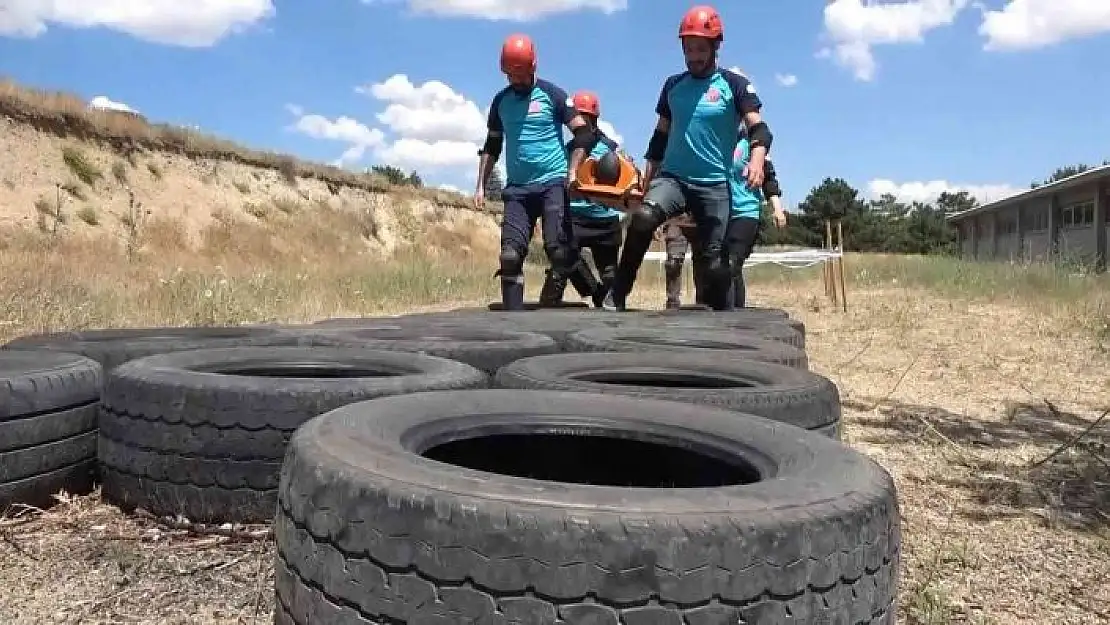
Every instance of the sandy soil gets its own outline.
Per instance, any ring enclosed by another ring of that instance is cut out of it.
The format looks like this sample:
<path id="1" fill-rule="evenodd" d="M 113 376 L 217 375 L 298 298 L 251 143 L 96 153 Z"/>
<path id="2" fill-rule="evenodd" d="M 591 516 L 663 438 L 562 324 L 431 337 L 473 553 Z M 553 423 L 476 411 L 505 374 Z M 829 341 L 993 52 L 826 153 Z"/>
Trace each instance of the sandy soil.
<path id="1" fill-rule="evenodd" d="M 1063 331 L 1057 320 L 1020 309 L 944 300 L 918 292 L 893 289 L 852 292 L 849 313 L 833 311 L 808 288 L 761 290 L 761 304 L 782 306 L 807 324 L 812 368 L 839 383 L 845 408 L 846 442 L 884 465 L 895 477 L 900 493 L 905 530 L 900 623 L 1065 623 L 1076 625 L 1110 622 L 1110 471 L 1107 465 L 1110 421 L 1079 437 L 1110 404 L 1106 372 L 1109 358 L 1090 338 Z M 266 528 L 178 529 L 148 518 L 122 516 L 112 507 L 99 503 L 95 494 L 62 503 L 44 514 L 31 511 L 0 521 L 0 622 L 13 625 L 51 623 L 243 624 L 272 621 L 272 547 Z"/>

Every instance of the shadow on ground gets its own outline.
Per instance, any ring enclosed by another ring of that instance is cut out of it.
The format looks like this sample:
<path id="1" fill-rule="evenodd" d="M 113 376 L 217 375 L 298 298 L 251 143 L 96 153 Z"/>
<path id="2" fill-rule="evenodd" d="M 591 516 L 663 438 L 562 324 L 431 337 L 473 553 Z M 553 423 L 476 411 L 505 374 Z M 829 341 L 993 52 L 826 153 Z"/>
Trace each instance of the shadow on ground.
<path id="1" fill-rule="evenodd" d="M 944 457 L 942 469 L 929 476 L 907 477 L 912 481 L 927 481 L 934 485 L 966 491 L 977 507 L 959 512 L 966 518 L 979 521 L 1033 515 L 1050 524 L 1065 524 L 1095 531 L 1110 529 L 1110 416 L 1091 429 L 1094 419 L 1055 409 L 1045 404 L 1013 404 L 1000 421 L 984 421 L 936 407 L 864 398 L 844 401 L 845 408 L 861 412 L 853 420 L 867 431 L 856 439 L 864 443 L 886 446 L 924 445 L 937 448 Z M 1038 449 L 1035 453 L 1010 454 L 998 453 L 1019 448 Z"/>

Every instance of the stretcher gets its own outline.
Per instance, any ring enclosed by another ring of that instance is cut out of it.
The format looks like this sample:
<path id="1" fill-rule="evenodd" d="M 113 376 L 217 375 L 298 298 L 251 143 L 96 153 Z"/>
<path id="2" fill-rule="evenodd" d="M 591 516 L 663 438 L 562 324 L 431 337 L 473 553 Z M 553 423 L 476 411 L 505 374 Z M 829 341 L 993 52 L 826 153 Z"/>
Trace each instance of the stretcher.
<path id="1" fill-rule="evenodd" d="M 577 179 L 579 184 L 574 191 L 592 201 L 605 206 L 624 211 L 637 206 L 642 199 L 644 193 L 640 189 L 641 173 L 635 165 L 622 155 L 619 159 L 621 170 L 616 184 L 610 185 L 600 184 L 595 173 L 597 162 L 596 158 L 590 157 L 584 159 L 577 169 Z"/>

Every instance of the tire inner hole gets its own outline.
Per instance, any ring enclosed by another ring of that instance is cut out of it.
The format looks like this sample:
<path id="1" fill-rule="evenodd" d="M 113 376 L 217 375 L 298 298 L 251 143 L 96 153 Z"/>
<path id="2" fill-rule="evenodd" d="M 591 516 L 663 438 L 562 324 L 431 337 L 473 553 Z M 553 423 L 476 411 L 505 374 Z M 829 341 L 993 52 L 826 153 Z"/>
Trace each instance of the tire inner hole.
<path id="1" fill-rule="evenodd" d="M 703 389 L 707 390 L 720 389 L 753 388 L 759 385 L 749 380 L 735 377 L 694 372 L 666 371 L 643 369 L 641 370 L 618 370 L 581 372 L 568 375 L 570 380 L 602 384 L 663 388 L 692 389 Z"/>
<path id="2" fill-rule="evenodd" d="M 671 444 L 620 437 L 601 433 L 579 434 L 547 433 L 512 433 L 482 436 L 443 443 L 425 450 L 421 455 L 432 460 L 499 475 L 584 485 L 641 488 L 707 488 L 755 483 L 761 479 L 760 470 L 741 457 L 723 458 L 723 452 L 710 453 L 678 441 Z"/>
<path id="3" fill-rule="evenodd" d="M 383 367 L 375 368 L 367 366 L 325 363 L 304 362 L 306 363 L 285 363 L 225 365 L 212 372 L 227 375 L 273 378 L 315 379 L 385 378 L 411 374 L 413 372 Z"/>
<path id="4" fill-rule="evenodd" d="M 736 350 L 755 350 L 755 347 L 741 343 L 730 343 L 701 339 L 691 339 L 689 340 L 658 337 L 631 336 L 622 338 L 639 343 L 653 345 L 702 348 L 709 349 Z"/>

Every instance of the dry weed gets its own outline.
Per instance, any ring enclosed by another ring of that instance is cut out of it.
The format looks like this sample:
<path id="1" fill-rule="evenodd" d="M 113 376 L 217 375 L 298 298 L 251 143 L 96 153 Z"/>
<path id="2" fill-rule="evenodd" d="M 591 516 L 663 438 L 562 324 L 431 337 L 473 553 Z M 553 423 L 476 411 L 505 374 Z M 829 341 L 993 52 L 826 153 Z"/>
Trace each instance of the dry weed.
<path id="1" fill-rule="evenodd" d="M 838 313 L 822 296 L 819 271 L 753 270 L 752 303 L 782 307 L 807 324 L 812 367 L 838 382 L 845 407 L 846 442 L 891 470 L 899 489 L 905 534 L 899 622 L 921 625 L 961 622 L 982 624 L 1107 623 L 1110 600 L 1110 472 L 1106 464 L 1109 427 L 1094 423 L 1110 404 L 1104 347 L 1106 290 L 1101 278 L 1050 277 L 1046 269 L 1019 270 L 938 260 L 849 257 L 849 313 Z M 189 322 L 291 321 L 487 301 L 497 296 L 491 258 L 477 256 L 440 263 L 415 255 L 389 259 L 357 255 L 357 230 L 340 238 L 274 242 L 265 225 L 231 222 L 206 239 L 205 257 L 167 247 L 135 265 L 94 242 L 66 242 L 45 252 L 9 235 L 0 252 L 6 270 L 0 280 L 7 334 L 64 327 Z M 252 538 L 240 528 L 224 528 L 223 535 L 183 530 L 165 522 L 120 514 L 93 495 L 0 522 L 0 580 L 6 589 L 0 608 L 3 623 L 266 623 L 272 608 L 272 550 L 268 537 Z M 662 306 L 661 267 L 646 264 L 633 306 Z M 528 287 L 534 298 L 541 274 L 532 266 Z M 172 227 L 165 226 L 159 240 L 173 241 Z"/>
<path id="2" fill-rule="evenodd" d="M 136 153 L 143 150 L 181 154 L 198 161 L 232 161 L 277 171 L 292 185 L 296 186 L 298 178 L 318 179 L 330 185 L 346 186 L 373 192 L 392 192 L 424 198 L 440 205 L 461 208 L 471 207 L 471 199 L 461 194 L 436 188 L 397 187 L 376 174 L 352 172 L 328 165 L 299 161 L 287 155 L 249 149 L 232 142 L 179 126 L 152 123 L 140 115 L 116 111 L 89 108 L 81 98 L 66 92 L 35 89 L 22 86 L 9 79 L 0 78 L 0 117 L 60 136 L 107 146 L 132 163 Z M 105 175 L 89 163 L 80 149 L 75 146 L 65 152 L 66 162 L 75 175 L 87 184 L 94 185 Z M 160 176 L 159 167 L 148 162 L 149 172 L 156 177 Z M 114 169 L 115 179 L 126 178 L 126 170 Z M 500 211 L 500 205 L 493 204 L 488 208 L 492 212 Z"/>

